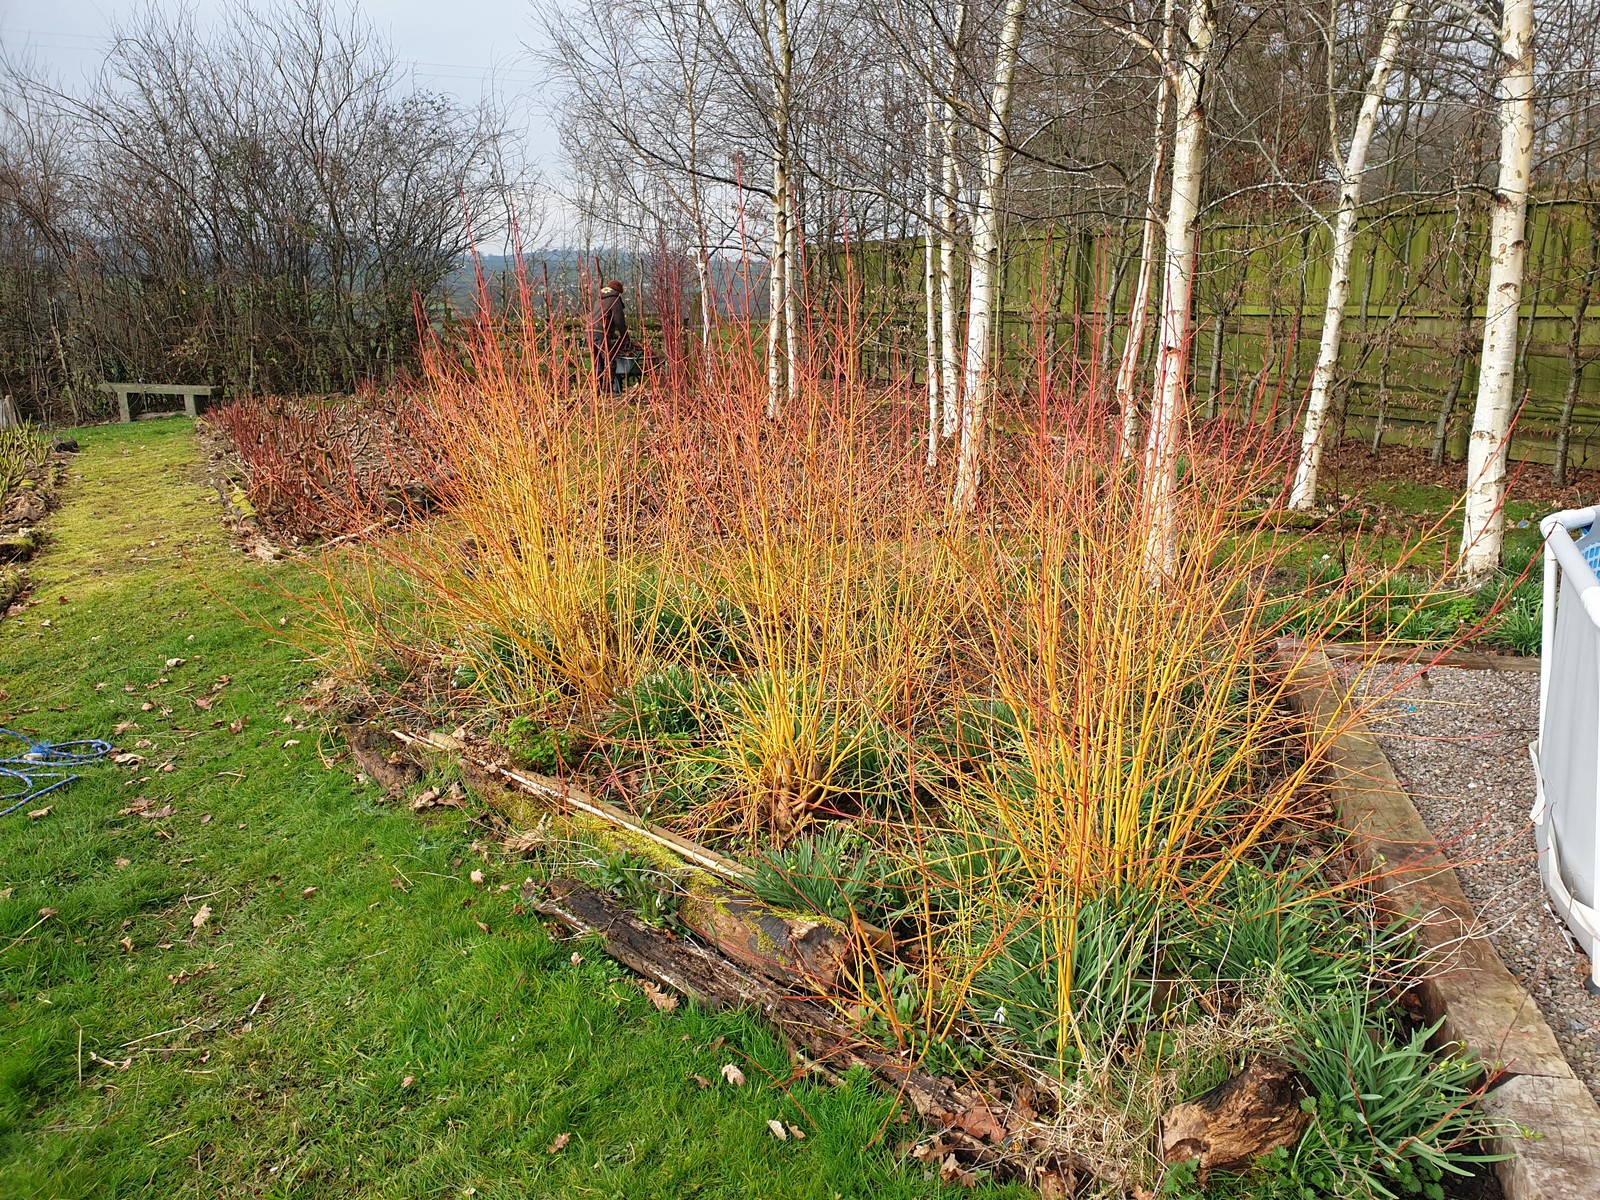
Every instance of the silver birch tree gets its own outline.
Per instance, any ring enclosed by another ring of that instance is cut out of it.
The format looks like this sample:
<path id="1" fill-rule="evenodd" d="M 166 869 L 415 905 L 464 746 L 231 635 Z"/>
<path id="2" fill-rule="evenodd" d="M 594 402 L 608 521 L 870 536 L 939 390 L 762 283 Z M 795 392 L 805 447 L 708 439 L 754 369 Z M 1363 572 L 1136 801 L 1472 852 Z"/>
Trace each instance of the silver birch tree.
<path id="1" fill-rule="evenodd" d="M 1534 99 L 1533 0 L 1502 0 L 1497 37 L 1501 68 L 1497 88 L 1501 137 L 1498 181 L 1493 196 L 1490 232 L 1490 264 L 1478 391 L 1468 455 L 1460 572 L 1467 581 L 1478 581 L 1498 569 L 1503 536 L 1507 445 L 1513 406 L 1520 305 L 1527 246 L 1525 231 L 1532 156 Z"/>
<path id="2" fill-rule="evenodd" d="M 1175 506 L 1178 443 L 1187 388 L 1185 362 L 1192 337 L 1192 299 L 1206 136 L 1205 83 L 1216 33 L 1216 15 L 1212 0 L 1190 0 L 1183 56 L 1174 65 L 1175 124 L 1171 188 L 1165 224 L 1164 279 L 1151 414 L 1144 454 L 1143 503 L 1147 530 L 1145 560 L 1153 582 L 1170 573 L 1176 565 L 1178 516 Z"/>
<path id="3" fill-rule="evenodd" d="M 1314 502 L 1345 312 L 1348 304 L 1352 262 L 1364 173 L 1379 111 L 1411 12 L 1411 0 L 1394 0 L 1346 153 L 1341 160 L 1337 128 L 1330 128 L 1330 144 L 1340 182 L 1339 203 L 1333 227 L 1329 277 L 1317 360 L 1313 372 L 1300 452 L 1289 504 L 1294 509 L 1310 509 Z M 1333 56 L 1330 36 L 1329 69 L 1330 125 L 1334 114 L 1332 95 Z"/>
<path id="4" fill-rule="evenodd" d="M 980 170 L 979 190 L 973 220 L 968 324 L 957 471 L 951 502 L 953 512 L 966 513 L 975 509 L 981 480 L 981 461 L 989 410 L 994 390 L 993 336 L 999 261 L 1002 193 L 1010 157 L 1009 122 L 1026 0 L 1007 0 L 996 57 L 995 73 Z"/>

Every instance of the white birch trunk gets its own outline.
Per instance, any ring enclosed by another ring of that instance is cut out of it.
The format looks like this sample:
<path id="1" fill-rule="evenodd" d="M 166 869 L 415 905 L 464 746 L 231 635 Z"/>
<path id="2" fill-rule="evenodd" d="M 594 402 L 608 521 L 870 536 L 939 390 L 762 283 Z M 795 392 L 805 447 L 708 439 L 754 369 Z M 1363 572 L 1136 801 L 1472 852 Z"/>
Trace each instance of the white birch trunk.
<path id="1" fill-rule="evenodd" d="M 784 291 L 785 314 L 784 325 L 786 342 L 784 387 L 786 395 L 792 397 L 797 387 L 800 356 L 799 337 L 801 326 L 798 309 L 800 288 L 804 286 L 802 261 L 800 255 L 798 239 L 797 201 L 792 179 L 786 188 L 788 209 L 786 228 L 787 247 L 784 257 L 785 276 Z"/>
<path id="2" fill-rule="evenodd" d="M 768 369 L 768 418 L 776 419 L 793 386 L 796 337 L 792 254 L 796 241 L 792 223 L 793 205 L 789 155 L 790 96 L 793 62 L 786 0 L 774 0 L 772 12 L 775 41 L 771 48 L 773 111 L 773 242 L 769 289 Z"/>
<path id="3" fill-rule="evenodd" d="M 1145 562 L 1153 583 L 1170 574 L 1176 566 L 1178 517 L 1175 502 L 1178 443 L 1187 383 L 1185 362 L 1192 337 L 1191 305 L 1196 257 L 1196 230 L 1200 205 L 1206 132 L 1203 88 L 1217 23 L 1211 0 L 1192 0 L 1187 23 L 1187 48 L 1175 68 L 1174 93 L 1176 115 L 1170 196 L 1165 225 L 1164 279 L 1152 406 L 1144 457 L 1143 503 L 1146 528 Z"/>
<path id="4" fill-rule="evenodd" d="M 1115 393 L 1122 415 L 1119 454 L 1126 461 L 1136 454 L 1139 426 L 1139 412 L 1135 389 L 1138 361 L 1143 351 L 1156 246 L 1160 225 L 1159 205 L 1166 144 L 1166 120 L 1171 94 L 1171 53 L 1173 33 L 1173 0 L 1165 0 L 1162 49 L 1160 63 L 1161 72 L 1155 112 L 1153 154 L 1142 233 L 1139 265 L 1129 309 L 1129 327 L 1116 378 Z"/>
<path id="5" fill-rule="evenodd" d="M 941 432 L 946 439 L 954 436 L 959 429 L 960 355 L 960 311 L 956 283 L 958 212 L 955 153 L 956 126 L 954 107 L 946 103 L 944 107 L 943 202 L 943 222 L 939 252 L 939 277 L 941 320 L 940 347 L 943 416 Z"/>
<path id="6" fill-rule="evenodd" d="M 1498 568 L 1503 537 L 1507 443 L 1513 406 L 1520 303 L 1527 248 L 1525 226 L 1530 183 L 1534 103 L 1533 0 L 1504 0 L 1498 41 L 1502 63 L 1499 84 L 1501 137 L 1499 174 L 1491 222 L 1490 268 L 1477 400 L 1469 447 L 1460 570 L 1468 581 L 1478 581 Z"/>
<path id="7" fill-rule="evenodd" d="M 938 174 L 941 169 L 937 144 L 937 104 L 931 83 L 925 101 L 923 237 L 925 326 L 925 368 L 928 408 L 927 445 L 926 465 L 931 469 L 937 466 L 942 416 L 941 395 L 940 323 L 937 238 L 942 220 L 938 190 Z"/>
<path id="8" fill-rule="evenodd" d="M 696 270 L 700 296 L 701 341 L 703 350 L 708 349 L 711 341 L 712 327 L 715 317 L 715 298 L 713 292 L 713 282 L 707 243 L 702 229 L 699 244 L 696 251 Z"/>
<path id="9" fill-rule="evenodd" d="M 783 406 L 785 373 L 783 355 L 786 344 L 783 327 L 786 307 L 787 203 L 787 177 L 783 154 L 775 147 L 773 161 L 773 226 L 771 256 L 769 262 L 769 321 L 767 341 L 768 396 L 767 417 L 776 420 Z"/>
<path id="10" fill-rule="evenodd" d="M 1340 170 L 1341 192 L 1332 238 L 1330 272 L 1317 360 L 1313 371 L 1299 459 L 1289 504 L 1291 509 L 1310 509 L 1314 504 L 1334 375 L 1338 362 L 1343 320 L 1348 302 L 1352 259 L 1366 162 L 1378 113 L 1411 10 L 1411 0 L 1395 0 L 1352 134 L 1349 151 Z"/>
<path id="11" fill-rule="evenodd" d="M 955 279 L 959 203 L 957 148 L 957 114 L 953 99 L 959 82 L 960 56 L 964 45 L 968 10 L 966 0 L 959 0 L 945 83 L 945 100 L 942 107 L 942 219 L 939 276 L 941 316 L 940 346 L 943 417 L 941 431 L 943 437 L 950 438 L 958 432 L 960 420 L 960 310 Z"/>
<path id="12" fill-rule="evenodd" d="M 957 472 L 951 503 L 954 513 L 967 513 L 975 508 L 981 479 L 981 459 L 988 414 L 994 388 L 992 349 L 1000 236 L 1000 202 L 1010 154 L 1009 119 L 1022 24 L 1027 0 L 1007 0 L 997 54 L 988 128 L 986 132 L 978 199 L 973 219 L 968 326 Z"/>

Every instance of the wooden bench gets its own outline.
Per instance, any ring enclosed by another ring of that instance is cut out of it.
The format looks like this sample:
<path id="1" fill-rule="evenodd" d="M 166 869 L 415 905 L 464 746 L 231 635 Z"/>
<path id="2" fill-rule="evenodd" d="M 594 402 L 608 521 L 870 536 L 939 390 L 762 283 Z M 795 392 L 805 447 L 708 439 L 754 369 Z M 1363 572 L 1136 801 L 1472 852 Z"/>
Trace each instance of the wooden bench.
<path id="1" fill-rule="evenodd" d="M 183 400 L 185 413 L 191 417 L 198 417 L 198 402 L 201 398 L 212 399 L 218 389 L 210 385 L 186 385 L 158 383 L 109 382 L 100 384 L 100 390 L 116 397 L 122 422 L 131 423 L 130 396 L 167 396 L 178 397 Z"/>

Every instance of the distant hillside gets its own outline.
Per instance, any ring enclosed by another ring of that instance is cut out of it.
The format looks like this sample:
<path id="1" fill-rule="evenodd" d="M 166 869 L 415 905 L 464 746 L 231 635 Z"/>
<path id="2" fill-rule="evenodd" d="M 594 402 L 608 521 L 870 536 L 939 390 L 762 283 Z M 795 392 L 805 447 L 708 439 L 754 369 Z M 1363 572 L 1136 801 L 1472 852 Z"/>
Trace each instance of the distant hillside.
<path id="1" fill-rule="evenodd" d="M 551 296 L 575 304 L 585 295 L 585 283 L 597 278 L 622 280 L 636 309 L 643 295 L 645 305 L 652 307 L 657 298 L 655 281 L 650 278 L 653 257 L 636 252 L 609 250 L 587 257 L 582 250 L 559 248 L 528 253 L 524 259 L 528 282 L 536 294 L 543 297 L 547 281 Z M 726 317 L 746 313 L 746 279 L 749 285 L 748 315 L 760 318 L 766 316 L 766 269 L 762 260 L 749 263 L 720 257 L 712 259 L 712 276 L 717 310 Z M 514 286 L 516 262 L 510 255 L 481 255 L 476 265 L 471 258 L 464 258 L 442 284 L 443 298 L 459 309 L 471 308 L 478 296 L 477 271 L 481 271 L 490 296 L 503 296 Z M 680 282 L 682 311 L 690 314 L 699 306 L 693 265 L 684 263 Z"/>

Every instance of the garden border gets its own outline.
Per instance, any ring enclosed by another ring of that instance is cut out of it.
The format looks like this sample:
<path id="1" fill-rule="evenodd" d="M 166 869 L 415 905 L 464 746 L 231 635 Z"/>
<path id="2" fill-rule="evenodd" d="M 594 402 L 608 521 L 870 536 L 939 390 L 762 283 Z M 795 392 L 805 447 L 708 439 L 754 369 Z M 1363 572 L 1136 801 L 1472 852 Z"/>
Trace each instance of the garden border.
<path id="1" fill-rule="evenodd" d="M 1441 1021 L 1440 1044 L 1462 1046 L 1500 1074 L 1479 1105 L 1501 1128 L 1490 1140 L 1491 1151 L 1509 1156 L 1494 1166 L 1507 1200 L 1566 1200 L 1600 1193 L 1600 1107 L 1574 1074 L 1537 1005 L 1507 969 L 1487 937 L 1450 864 L 1395 775 L 1388 758 L 1367 724 L 1354 712 L 1326 654 L 1317 651 L 1289 661 L 1288 697 L 1320 727 L 1341 729 L 1329 750 L 1326 780 L 1336 814 L 1351 836 L 1351 849 L 1387 909 L 1425 914 L 1417 932 L 1420 949 L 1441 965 L 1419 984 L 1420 998 L 1429 1021 Z"/>

